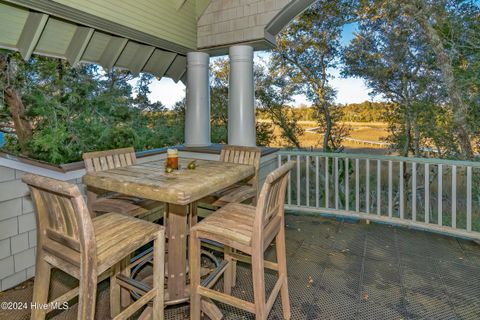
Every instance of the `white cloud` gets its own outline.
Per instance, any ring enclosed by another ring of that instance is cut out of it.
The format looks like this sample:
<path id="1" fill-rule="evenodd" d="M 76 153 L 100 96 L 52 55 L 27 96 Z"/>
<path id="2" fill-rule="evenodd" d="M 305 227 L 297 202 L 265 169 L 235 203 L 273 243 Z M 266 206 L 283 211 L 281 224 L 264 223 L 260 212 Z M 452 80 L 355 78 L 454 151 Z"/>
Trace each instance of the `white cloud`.
<path id="1" fill-rule="evenodd" d="M 304 95 L 297 95 L 293 96 L 293 106 L 307 105 L 307 106 L 311 104 L 311 102 L 307 100 L 306 96 Z"/>
<path id="2" fill-rule="evenodd" d="M 336 102 L 341 104 L 352 103 L 359 103 L 368 100 L 373 100 L 368 94 L 369 90 L 362 79 L 354 78 L 348 78 L 335 78 L 330 81 L 330 85 L 336 89 L 337 93 Z"/>
<path id="3" fill-rule="evenodd" d="M 164 77 L 160 81 L 155 79 L 152 82 L 150 86 L 151 94 L 150 92 L 149 98 L 154 102 L 159 101 L 163 104 L 168 107 L 172 107 L 178 101 L 182 100 L 185 96 L 185 85 L 180 81 L 176 84 L 172 79 Z"/>

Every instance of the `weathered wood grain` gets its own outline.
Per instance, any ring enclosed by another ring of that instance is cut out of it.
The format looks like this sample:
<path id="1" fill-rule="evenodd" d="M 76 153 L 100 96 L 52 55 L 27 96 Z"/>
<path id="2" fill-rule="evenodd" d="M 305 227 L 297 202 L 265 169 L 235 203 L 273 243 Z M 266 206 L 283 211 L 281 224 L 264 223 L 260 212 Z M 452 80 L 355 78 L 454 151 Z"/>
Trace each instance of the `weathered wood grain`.
<path id="1" fill-rule="evenodd" d="M 190 251 L 189 255 L 191 278 L 191 297 L 190 320 L 200 320 L 200 308 L 201 298 L 207 298 L 234 306 L 255 313 L 256 319 L 266 320 L 279 293 L 281 295 L 284 319 L 290 319 L 290 307 L 289 302 L 286 263 L 284 219 L 284 203 L 289 171 L 294 167 L 295 162 L 288 162 L 268 175 L 260 193 L 257 207 L 236 203 L 227 204 L 191 228 L 190 233 Z M 200 280 L 200 239 L 217 241 L 225 246 L 224 258 L 228 266 L 222 270 L 224 277 L 224 294 L 201 285 Z M 254 303 L 248 302 L 235 297 L 231 296 L 232 288 L 235 284 L 235 274 L 234 263 L 240 256 L 242 261 L 251 261 L 253 282 Z M 274 268 L 278 273 L 278 279 L 267 300 L 265 292 L 265 278 L 264 271 L 265 267 Z M 263 260 L 265 249 L 275 240 L 277 259 L 277 264 Z M 241 251 L 245 254 L 250 255 L 252 259 L 245 259 L 232 249 Z"/>
<path id="2" fill-rule="evenodd" d="M 111 275 L 112 291 L 112 316 L 126 317 L 142 307 L 142 303 L 136 302 L 121 313 L 119 301 L 120 295 L 116 276 L 125 272 L 128 264 L 124 262 L 126 257 L 150 242 L 154 240 L 154 249 L 155 263 L 162 265 L 155 268 L 156 287 L 142 299 L 144 305 L 153 299 L 156 307 L 153 314 L 155 319 L 163 319 L 163 279 L 164 249 L 163 244 L 165 240 L 164 228 L 159 225 L 117 213 L 109 213 L 92 219 L 78 186 L 69 183 L 27 173 L 22 179 L 30 188 L 37 220 L 37 255 L 33 302 L 46 305 L 49 296 L 50 274 L 52 268 L 58 268 L 80 280 L 79 293 L 78 319 L 93 320 L 95 315 L 96 291 L 98 281 L 112 266 L 114 271 Z M 48 310 L 40 308 L 32 308 L 32 319 L 44 319 Z"/>
<path id="3" fill-rule="evenodd" d="M 166 216 L 164 220 L 168 240 L 168 250 L 169 254 L 167 266 L 168 274 L 168 287 L 165 296 L 168 304 L 186 301 L 189 297 L 187 287 L 187 240 L 190 226 L 196 223 L 196 201 L 206 196 L 229 186 L 251 178 L 255 173 L 255 166 L 215 161 L 196 160 L 197 167 L 193 170 L 186 169 L 188 164 L 194 159 L 179 159 L 180 170 L 169 173 L 165 172 L 165 161 L 158 161 L 117 168 L 105 171 L 88 173 L 83 179 L 84 183 L 91 188 L 101 189 L 126 195 L 149 199 L 166 203 Z M 211 306 L 205 312 L 214 316 L 216 312 L 211 311 L 215 309 Z"/>
<path id="4" fill-rule="evenodd" d="M 220 157 L 220 161 L 232 163 L 253 165 L 255 168 L 255 174 L 249 181 L 243 184 L 238 184 L 222 190 L 218 192 L 213 196 L 217 199 L 211 204 L 216 207 L 221 207 L 227 204 L 236 202 L 240 203 L 250 199 L 254 206 L 256 203 L 258 188 L 261 153 L 261 149 L 257 147 L 251 147 L 228 145 L 222 146 Z"/>
<path id="5" fill-rule="evenodd" d="M 116 212 L 136 217 L 153 212 L 159 212 L 163 210 L 163 204 L 155 201 L 132 197 L 128 197 L 120 194 L 113 194 L 103 195 L 105 191 L 97 188 L 87 187 L 88 205 L 93 218 L 97 213 Z M 136 154 L 132 147 L 117 149 L 85 153 L 82 155 L 87 173 L 97 172 L 124 167 L 136 164 Z"/>
<path id="6" fill-rule="evenodd" d="M 104 171 L 87 173 L 83 178 L 85 185 L 106 190 L 168 203 L 186 205 L 238 182 L 252 177 L 255 173 L 255 166 L 215 161 L 196 160 L 197 166 L 195 170 L 187 170 L 187 164 L 193 159 L 180 159 L 180 169 L 166 174 L 164 161 L 157 161 Z"/>

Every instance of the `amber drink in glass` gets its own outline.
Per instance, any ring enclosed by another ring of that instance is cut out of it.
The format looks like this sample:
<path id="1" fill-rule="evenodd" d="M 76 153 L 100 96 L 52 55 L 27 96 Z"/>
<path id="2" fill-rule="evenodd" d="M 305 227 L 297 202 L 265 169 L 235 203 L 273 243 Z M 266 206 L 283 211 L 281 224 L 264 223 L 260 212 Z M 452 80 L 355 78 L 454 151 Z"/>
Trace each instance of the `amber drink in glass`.
<path id="1" fill-rule="evenodd" d="M 167 167 L 177 170 L 178 170 L 178 150 L 176 149 L 168 149 L 167 152 Z"/>

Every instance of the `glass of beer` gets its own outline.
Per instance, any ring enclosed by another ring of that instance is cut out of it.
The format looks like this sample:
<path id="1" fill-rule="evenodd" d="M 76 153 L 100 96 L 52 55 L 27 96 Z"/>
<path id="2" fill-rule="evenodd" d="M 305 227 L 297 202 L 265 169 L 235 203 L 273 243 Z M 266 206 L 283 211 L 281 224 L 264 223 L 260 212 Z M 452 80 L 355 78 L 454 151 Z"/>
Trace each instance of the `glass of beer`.
<path id="1" fill-rule="evenodd" d="M 167 149 L 167 167 L 171 168 L 175 170 L 178 170 L 178 150 L 176 149 Z"/>

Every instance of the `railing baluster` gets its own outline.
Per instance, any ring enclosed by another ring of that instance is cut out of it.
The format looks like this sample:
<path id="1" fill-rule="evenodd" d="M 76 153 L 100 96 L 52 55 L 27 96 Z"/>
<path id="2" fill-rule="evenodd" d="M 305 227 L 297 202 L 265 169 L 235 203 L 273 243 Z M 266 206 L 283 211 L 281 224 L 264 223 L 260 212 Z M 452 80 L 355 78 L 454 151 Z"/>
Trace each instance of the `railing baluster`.
<path id="1" fill-rule="evenodd" d="M 425 200 L 425 223 L 429 223 L 430 199 L 429 177 L 429 164 L 427 163 L 425 163 L 424 181 L 425 187 L 424 185 L 425 192 L 424 196 Z"/>
<path id="2" fill-rule="evenodd" d="M 393 168 L 393 163 L 392 161 L 388 161 L 388 216 L 391 218 L 393 215 L 393 178 L 392 174 Z"/>
<path id="3" fill-rule="evenodd" d="M 400 169 L 399 172 L 399 191 L 400 195 L 399 200 L 400 201 L 399 210 L 400 219 L 404 219 L 404 162 L 400 161 L 402 162 L 399 162 Z"/>
<path id="4" fill-rule="evenodd" d="M 348 211 L 349 211 L 349 158 L 345 158 L 345 210 Z"/>
<path id="5" fill-rule="evenodd" d="M 339 165 L 338 161 L 339 163 L 338 157 L 335 157 L 335 207 L 338 211 L 339 207 L 339 169 L 338 167 Z"/>
<path id="6" fill-rule="evenodd" d="M 415 223 L 417 216 L 416 218 L 417 208 L 416 200 L 417 178 L 417 166 L 416 162 L 412 162 L 412 219 Z"/>
<path id="7" fill-rule="evenodd" d="M 310 205 L 310 200 L 309 198 L 310 194 L 309 177 L 309 158 L 308 154 L 305 158 L 305 164 L 306 170 L 305 168 L 306 182 L 306 206 L 309 207 Z"/>
<path id="8" fill-rule="evenodd" d="M 325 158 L 325 207 L 328 208 L 329 208 L 329 159 L 327 155 Z"/>
<path id="9" fill-rule="evenodd" d="M 452 179 L 452 191 L 451 189 L 452 197 L 452 206 L 451 210 L 452 228 L 456 228 L 456 220 L 457 200 L 457 167 L 453 164 L 451 169 Z"/>
<path id="10" fill-rule="evenodd" d="M 369 214 L 370 212 L 370 160 L 368 159 L 366 159 L 366 199 L 365 197 L 366 203 L 366 213 Z"/>
<path id="11" fill-rule="evenodd" d="M 301 172 L 300 159 L 300 155 L 297 155 L 297 185 L 296 183 L 297 189 L 297 206 L 300 206 L 301 204 L 301 183 Z"/>
<path id="12" fill-rule="evenodd" d="M 288 192 L 287 199 L 288 197 L 287 201 L 288 205 L 291 205 L 291 172 L 288 176 L 288 189 L 287 194 Z M 287 161 L 291 161 L 291 156 L 289 155 L 287 155 Z"/>
<path id="13" fill-rule="evenodd" d="M 381 160 L 377 160 L 377 215 L 381 215 Z"/>
<path id="14" fill-rule="evenodd" d="M 316 167 L 315 176 L 316 177 L 315 193 L 316 206 L 318 209 L 319 205 L 319 158 L 317 155 L 315 158 L 315 165 Z"/>
<path id="15" fill-rule="evenodd" d="M 413 226 L 468 237 L 478 237 L 480 232 L 474 231 L 477 220 L 473 221 L 476 205 L 473 187 L 476 171 L 480 165 L 474 162 L 400 157 L 373 156 L 346 154 L 333 154 L 321 152 L 294 152 L 282 151 L 277 154 L 277 159 L 272 159 L 272 165 L 279 167 L 287 161 L 296 160 L 296 169 L 288 174 L 286 205 L 297 207 L 301 210 L 309 210 L 334 214 L 359 216 L 364 215 L 363 219 L 369 219 L 404 224 L 411 222 Z M 444 175 L 451 185 L 445 190 L 443 185 Z M 444 200 L 452 201 L 450 208 L 444 207 Z M 424 203 L 424 219 L 418 208 Z M 437 198 L 432 202 L 432 184 Z M 448 194 L 449 199 L 443 199 L 444 191 Z M 315 183 L 309 176 L 314 173 Z M 323 182 L 320 171 L 325 173 Z M 376 174 L 376 186 L 372 176 Z M 365 183 L 361 180 L 365 174 Z M 411 176 L 411 182 L 405 178 Z M 362 168 L 364 160 L 366 169 Z M 377 219 L 371 215 L 376 213 Z M 329 194 L 334 194 L 331 200 Z M 355 179 L 354 184 L 349 181 Z M 465 228 L 463 222 L 466 218 Z"/>
<path id="16" fill-rule="evenodd" d="M 442 226 L 443 222 L 443 214 L 443 168 L 442 164 L 438 164 L 438 184 L 437 191 L 438 195 L 437 204 L 438 226 Z"/>
<path id="17" fill-rule="evenodd" d="M 466 185 L 467 191 L 467 211 L 466 215 L 467 215 L 466 219 L 467 219 L 466 223 L 467 231 L 472 231 L 472 167 L 467 167 L 467 187 Z"/>
<path id="18" fill-rule="evenodd" d="M 359 168 L 359 158 L 355 159 L 355 177 L 356 187 L 355 185 L 356 192 L 355 190 L 356 196 L 356 212 L 359 212 L 360 210 L 360 194 L 359 196 L 360 191 L 360 187 Z"/>

